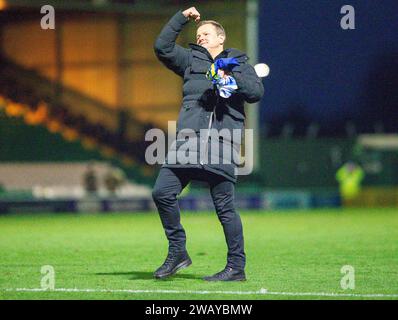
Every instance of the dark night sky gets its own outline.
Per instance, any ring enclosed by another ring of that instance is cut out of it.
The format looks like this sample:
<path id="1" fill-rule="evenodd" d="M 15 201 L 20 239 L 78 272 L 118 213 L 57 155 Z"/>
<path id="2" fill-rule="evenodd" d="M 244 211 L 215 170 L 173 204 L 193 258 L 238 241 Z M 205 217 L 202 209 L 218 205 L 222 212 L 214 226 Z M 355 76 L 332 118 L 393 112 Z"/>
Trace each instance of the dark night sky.
<path id="1" fill-rule="evenodd" d="M 361 0 L 357 1 L 323 0 L 302 0 L 298 1 L 284 0 L 260 0 L 260 16 L 259 61 L 267 63 L 270 67 L 270 76 L 264 80 L 266 93 L 261 104 L 261 119 L 267 123 L 283 123 L 289 119 L 298 123 L 316 121 L 325 126 L 334 127 L 350 119 L 364 126 L 381 119 L 386 125 L 398 131 L 398 0 Z M 340 12 L 341 7 L 348 4 L 355 8 L 355 30 L 342 30 L 339 22 L 343 16 Z"/>

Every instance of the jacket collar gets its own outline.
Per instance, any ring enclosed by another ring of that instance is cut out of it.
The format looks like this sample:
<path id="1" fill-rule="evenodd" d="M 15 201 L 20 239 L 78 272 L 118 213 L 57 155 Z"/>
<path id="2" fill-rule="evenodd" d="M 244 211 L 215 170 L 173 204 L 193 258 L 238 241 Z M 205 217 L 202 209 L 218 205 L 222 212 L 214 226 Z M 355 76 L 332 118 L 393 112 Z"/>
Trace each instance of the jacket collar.
<path id="1" fill-rule="evenodd" d="M 233 57 L 238 59 L 238 61 L 246 61 L 249 59 L 245 53 L 237 49 L 233 48 L 228 48 L 223 51 L 220 55 L 225 52 L 226 54 L 227 52 L 227 57 L 229 58 Z M 190 43 L 189 46 L 194 52 L 199 52 L 204 55 L 213 62 L 213 59 L 207 49 L 201 46 L 194 43 Z"/>

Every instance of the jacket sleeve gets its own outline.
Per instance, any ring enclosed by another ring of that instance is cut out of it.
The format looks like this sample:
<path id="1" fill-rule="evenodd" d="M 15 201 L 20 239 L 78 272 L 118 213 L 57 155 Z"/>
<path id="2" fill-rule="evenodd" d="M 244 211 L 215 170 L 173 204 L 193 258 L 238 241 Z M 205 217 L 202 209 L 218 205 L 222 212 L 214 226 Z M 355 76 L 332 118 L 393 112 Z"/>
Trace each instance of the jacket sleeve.
<path id="1" fill-rule="evenodd" d="M 168 68 L 175 72 L 178 76 L 183 76 L 185 71 L 189 64 L 189 49 L 184 48 L 176 44 L 176 40 L 183 27 L 189 20 L 180 11 L 175 14 L 163 28 L 161 32 L 157 38 L 154 45 L 154 50 L 156 55 L 161 62 Z"/>
<path id="2" fill-rule="evenodd" d="M 264 93 L 264 88 L 261 79 L 257 75 L 253 67 L 250 64 L 246 63 L 239 68 L 239 72 L 231 72 L 236 81 L 238 88 L 236 93 L 243 95 L 244 100 L 249 103 L 254 103 L 259 101 L 262 97 Z"/>

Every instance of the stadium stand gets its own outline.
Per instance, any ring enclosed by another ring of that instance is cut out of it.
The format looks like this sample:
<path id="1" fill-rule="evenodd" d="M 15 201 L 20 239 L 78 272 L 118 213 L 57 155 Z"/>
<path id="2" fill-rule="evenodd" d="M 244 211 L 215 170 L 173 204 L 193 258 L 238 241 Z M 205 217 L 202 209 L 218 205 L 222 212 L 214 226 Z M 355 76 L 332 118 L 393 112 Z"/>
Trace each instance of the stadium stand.
<path id="1" fill-rule="evenodd" d="M 28 163 L 14 163 L 0 163 L 0 174 L 2 181 L 3 188 L 8 191 L 27 191 L 31 190 L 35 198 L 81 198 L 86 195 L 84 183 L 84 177 L 89 165 L 93 165 L 95 174 L 98 181 L 98 196 L 106 196 L 110 193 L 106 189 L 105 183 L 105 178 L 112 167 L 109 163 L 103 162 L 68 162 L 56 163 L 52 162 Z M 130 182 L 126 182 L 116 194 L 121 197 L 142 196 L 150 196 L 150 188 Z"/>
<path id="2" fill-rule="evenodd" d="M 65 138 L 72 140 L 77 138 L 86 140 L 98 147 L 104 146 L 108 153 L 123 156 L 131 162 L 145 166 L 144 151 L 147 146 L 143 135 L 149 129 L 153 127 L 150 123 L 142 123 L 126 112 L 117 112 L 96 101 L 68 88 L 63 87 L 46 79 L 35 72 L 22 67 L 1 56 L 0 63 L 0 94 L 5 105 L 7 114 L 11 116 L 23 116 L 27 124 L 42 124 L 52 132 L 62 131 Z M 96 108 L 95 112 L 87 113 L 81 112 L 90 108 Z M 62 99 L 56 96 L 58 89 L 62 91 Z M 87 115 L 91 115 L 90 119 Z"/>

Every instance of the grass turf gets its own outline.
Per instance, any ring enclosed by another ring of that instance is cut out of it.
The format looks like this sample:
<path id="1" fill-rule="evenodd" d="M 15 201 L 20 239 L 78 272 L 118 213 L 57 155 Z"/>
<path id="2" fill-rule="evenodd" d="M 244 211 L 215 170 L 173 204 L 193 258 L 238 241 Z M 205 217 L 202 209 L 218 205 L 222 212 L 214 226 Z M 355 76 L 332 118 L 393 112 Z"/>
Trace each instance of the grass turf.
<path id="1" fill-rule="evenodd" d="M 0 299 L 322 299 L 372 299 L 364 297 L 329 297 L 319 296 L 247 295 L 174 293 L 78 292 L 18 292 L 5 290 L 19 288 L 40 288 L 41 266 L 50 265 L 55 268 L 55 288 L 158 290 L 231 291 L 259 291 L 262 287 L 274 292 L 316 292 L 354 294 L 398 294 L 398 209 L 343 209 L 337 210 L 327 210 L 268 212 L 254 211 L 241 213 L 243 223 L 247 258 L 247 282 L 215 283 L 204 282 L 200 277 L 220 271 L 225 266 L 226 248 L 222 228 L 215 214 L 207 212 L 182 214 L 182 221 L 187 234 L 187 247 L 194 264 L 168 280 L 153 280 L 152 273 L 164 260 L 167 250 L 167 243 L 157 214 L 58 214 L 10 215 L 0 216 Z M 339 284 L 343 275 L 340 271 L 345 264 L 355 267 L 355 290 L 342 290 Z"/>

